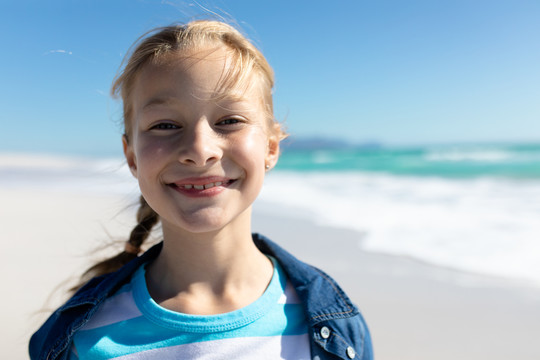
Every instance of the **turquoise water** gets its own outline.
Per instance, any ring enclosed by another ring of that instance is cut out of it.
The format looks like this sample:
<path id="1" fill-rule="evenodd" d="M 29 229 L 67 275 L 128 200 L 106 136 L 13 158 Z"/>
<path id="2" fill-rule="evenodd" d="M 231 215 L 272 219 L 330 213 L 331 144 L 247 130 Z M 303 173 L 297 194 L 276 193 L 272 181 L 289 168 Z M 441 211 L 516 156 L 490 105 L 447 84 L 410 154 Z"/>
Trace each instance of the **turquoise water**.
<path id="1" fill-rule="evenodd" d="M 346 171 L 359 172 L 382 173 L 397 175 L 426 176 L 435 176 L 451 178 L 502 177 L 520 179 L 540 179 L 540 143 L 532 144 L 451 145 L 398 148 L 386 148 L 307 150 L 290 148 L 284 149 L 277 168 L 279 170 L 338 172 Z"/>

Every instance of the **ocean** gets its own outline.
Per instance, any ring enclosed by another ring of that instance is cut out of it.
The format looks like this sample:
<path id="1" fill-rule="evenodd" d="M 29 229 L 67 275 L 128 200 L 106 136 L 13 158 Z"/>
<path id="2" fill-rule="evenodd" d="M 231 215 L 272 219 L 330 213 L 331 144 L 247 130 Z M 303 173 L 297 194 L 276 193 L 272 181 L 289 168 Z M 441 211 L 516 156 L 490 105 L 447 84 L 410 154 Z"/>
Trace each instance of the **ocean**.
<path id="1" fill-rule="evenodd" d="M 456 179 L 461 178 L 492 177 L 501 177 L 519 179 L 540 179 L 540 144 L 466 144 L 462 145 L 436 145 L 417 147 L 388 148 L 376 146 L 369 146 L 356 148 L 312 150 L 292 149 L 286 149 L 279 163 L 279 169 L 306 172 L 312 171 L 327 172 L 331 171 L 340 172 L 359 172 L 389 174 L 400 176 L 414 176 L 421 177 L 432 176 Z"/>
<path id="2" fill-rule="evenodd" d="M 540 286 L 540 144 L 467 144 L 463 145 L 427 146 L 395 148 L 377 146 L 334 149 L 284 149 L 278 165 L 267 177 L 258 201 L 265 204 L 265 209 L 274 209 L 276 215 L 283 215 L 285 206 L 293 214 L 321 225 L 350 229 L 359 233 L 357 246 L 366 251 L 406 256 L 426 262 L 463 271 L 518 280 Z M 137 194 L 137 187 L 122 159 L 2 153 L 0 157 L 0 187 L 5 188 L 26 188 L 60 192 L 81 191 L 98 194 Z"/>
<path id="3" fill-rule="evenodd" d="M 426 262 L 459 270 L 526 281 L 540 285 L 540 144 L 465 144 L 399 148 L 370 147 L 354 149 L 302 150 L 286 149 L 275 172 L 268 177 L 260 199 L 282 209 L 284 204 L 318 224 L 354 230 L 361 234 L 357 245 L 364 250 L 411 257 Z"/>

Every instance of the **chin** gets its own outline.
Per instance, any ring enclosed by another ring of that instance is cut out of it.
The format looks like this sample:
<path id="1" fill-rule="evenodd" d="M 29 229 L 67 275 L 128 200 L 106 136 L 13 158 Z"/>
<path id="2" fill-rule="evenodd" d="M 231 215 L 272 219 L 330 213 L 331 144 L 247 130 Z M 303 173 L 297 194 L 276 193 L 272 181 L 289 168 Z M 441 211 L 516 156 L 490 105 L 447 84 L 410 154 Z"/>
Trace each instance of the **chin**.
<path id="1" fill-rule="evenodd" d="M 201 214 L 191 214 L 188 216 L 183 216 L 179 219 L 165 219 L 164 226 L 175 232 L 184 232 L 195 234 L 201 234 L 221 231 L 232 224 L 232 219 L 223 216 L 223 214 L 216 214 L 209 213 Z"/>

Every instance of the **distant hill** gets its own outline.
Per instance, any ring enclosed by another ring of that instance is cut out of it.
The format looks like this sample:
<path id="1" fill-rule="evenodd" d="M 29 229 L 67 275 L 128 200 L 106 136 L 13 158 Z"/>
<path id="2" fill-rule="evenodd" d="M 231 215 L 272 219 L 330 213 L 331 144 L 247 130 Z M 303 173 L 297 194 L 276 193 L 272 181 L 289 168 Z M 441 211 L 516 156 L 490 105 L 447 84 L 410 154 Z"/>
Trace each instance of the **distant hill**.
<path id="1" fill-rule="evenodd" d="M 377 149 L 382 147 L 382 144 L 374 141 L 370 142 L 360 142 L 356 143 L 342 139 L 319 137 L 293 137 L 291 136 L 282 141 L 280 146 L 284 149 L 299 150 L 320 150 L 324 149 L 331 150 L 340 150 L 342 149 L 346 150 L 355 149 Z"/>

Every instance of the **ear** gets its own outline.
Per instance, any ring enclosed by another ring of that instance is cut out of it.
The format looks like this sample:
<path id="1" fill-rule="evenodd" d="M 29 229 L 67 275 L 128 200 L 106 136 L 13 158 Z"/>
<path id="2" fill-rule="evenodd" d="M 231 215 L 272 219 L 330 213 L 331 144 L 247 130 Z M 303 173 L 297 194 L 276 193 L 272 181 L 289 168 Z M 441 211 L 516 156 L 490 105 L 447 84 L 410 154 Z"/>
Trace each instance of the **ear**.
<path id="1" fill-rule="evenodd" d="M 271 135 L 268 137 L 267 152 L 265 160 L 265 165 L 268 166 L 268 170 L 274 168 L 277 163 L 279 157 L 280 151 L 280 147 L 279 145 L 280 141 L 278 136 L 274 135 Z"/>
<path id="2" fill-rule="evenodd" d="M 132 145 L 130 143 L 128 139 L 127 135 L 124 134 L 122 137 L 122 142 L 124 154 L 128 165 L 132 174 L 136 179 L 137 177 L 137 171 L 136 160 Z"/>

